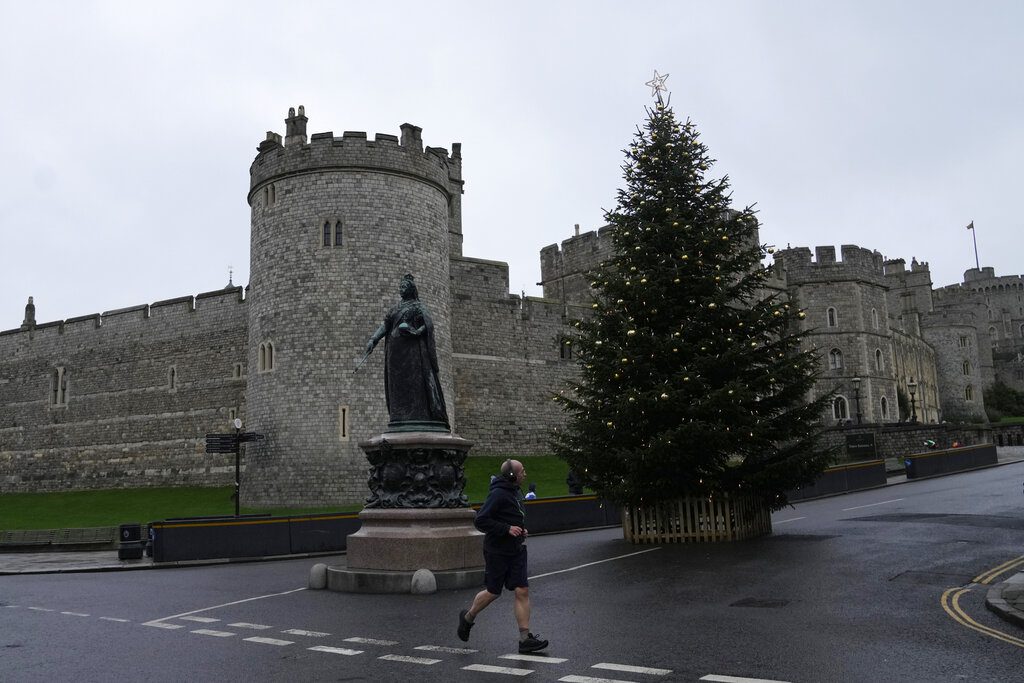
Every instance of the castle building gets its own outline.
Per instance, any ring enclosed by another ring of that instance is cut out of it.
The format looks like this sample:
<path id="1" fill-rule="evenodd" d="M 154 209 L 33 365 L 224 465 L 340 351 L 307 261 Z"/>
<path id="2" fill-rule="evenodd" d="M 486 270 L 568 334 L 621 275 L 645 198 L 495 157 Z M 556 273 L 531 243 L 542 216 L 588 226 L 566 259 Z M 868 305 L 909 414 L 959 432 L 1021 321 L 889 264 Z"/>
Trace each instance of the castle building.
<path id="1" fill-rule="evenodd" d="M 543 297 L 509 294 L 508 264 L 462 255 L 461 197 L 464 189 L 461 148 L 424 147 L 419 127 L 404 123 L 400 136 L 357 132 L 306 134 L 307 118 L 302 107 L 288 112 L 284 136 L 269 131 L 250 167 L 251 279 L 246 289 L 229 283 L 225 289 L 41 324 L 31 296 L 21 326 L 0 332 L 0 493 L 150 486 L 219 485 L 233 482 L 233 456 L 204 454 L 204 434 L 227 432 L 234 417 L 266 439 L 245 447 L 242 504 L 273 506 L 320 506 L 362 502 L 367 493 L 367 461 L 358 443 L 382 432 L 387 423 L 381 350 L 355 371 L 368 339 L 397 299 L 400 278 L 410 272 L 434 321 L 441 382 L 454 432 L 474 442 L 474 454 L 529 455 L 547 453 L 549 433 L 566 419 L 551 395 L 576 376 L 567 324 L 590 311 L 589 271 L 612 252 L 610 227 L 580 234 L 540 250 Z M 822 354 L 822 376 L 815 390 L 837 392 L 825 422 L 893 423 L 909 418 L 909 396 L 919 420 L 984 419 L 983 389 L 997 379 L 1024 390 L 1024 281 L 1019 277 L 996 277 L 991 268 L 968 271 L 963 283 L 934 290 L 926 262 L 885 261 L 879 253 L 846 244 L 837 260 L 834 247 L 785 249 L 776 254 L 770 288 L 807 310 L 808 341 Z"/>
<path id="2" fill-rule="evenodd" d="M 223 484 L 233 481 L 233 457 L 204 454 L 204 434 L 228 431 L 235 416 L 266 439 L 246 447 L 242 504 L 281 506 L 356 503 L 366 498 L 368 464 L 357 443 L 383 432 L 388 420 L 384 395 L 382 348 L 353 373 L 368 339 L 398 299 L 400 278 L 410 272 L 433 319 L 442 387 L 454 432 L 476 443 L 476 453 L 535 454 L 547 452 L 548 432 L 564 418 L 550 397 L 576 370 L 560 341 L 571 307 L 558 302 L 510 294 L 507 264 L 462 255 L 462 160 L 460 147 L 424 147 L 420 128 L 404 123 L 400 136 L 357 132 L 306 134 L 307 118 L 301 107 L 289 111 L 284 136 L 269 132 L 250 168 L 251 280 L 246 290 L 238 287 L 40 324 L 31 298 L 21 327 L 0 332 L 0 492 Z"/>
<path id="3" fill-rule="evenodd" d="M 821 373 L 813 393 L 835 392 L 830 409 L 822 418 L 824 424 L 886 424 L 916 419 L 925 423 L 986 420 L 983 393 L 997 378 L 1019 390 L 1024 390 L 1024 284 L 1022 276 L 996 277 L 992 268 L 967 270 L 963 283 L 934 290 L 928 265 L 913 259 L 908 270 L 904 259 L 885 260 L 879 252 L 843 244 L 838 260 L 834 246 L 817 246 L 813 255 L 808 247 L 787 248 L 774 253 L 773 275 L 767 286 L 807 311 L 803 323 L 809 345 L 821 355 Z M 568 305 L 586 302 L 591 295 L 586 272 L 611 255 L 612 245 L 610 226 L 543 248 L 541 255 L 544 297 Z"/>

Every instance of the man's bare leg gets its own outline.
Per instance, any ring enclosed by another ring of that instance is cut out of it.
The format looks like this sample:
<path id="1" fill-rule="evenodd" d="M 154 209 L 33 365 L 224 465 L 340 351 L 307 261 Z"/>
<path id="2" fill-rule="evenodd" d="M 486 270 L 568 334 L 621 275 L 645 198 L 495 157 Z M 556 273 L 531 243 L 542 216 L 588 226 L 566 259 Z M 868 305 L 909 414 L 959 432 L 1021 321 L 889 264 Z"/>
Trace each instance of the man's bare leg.
<path id="1" fill-rule="evenodd" d="M 476 615 L 501 596 L 489 592 L 486 589 L 479 592 L 475 597 L 472 604 L 467 613 L 466 620 L 472 623 Z"/>
<path id="2" fill-rule="evenodd" d="M 529 591 L 529 587 L 517 587 L 515 590 L 515 598 L 514 611 L 519 630 L 521 635 L 529 632 L 529 628 L 531 609 Z"/>

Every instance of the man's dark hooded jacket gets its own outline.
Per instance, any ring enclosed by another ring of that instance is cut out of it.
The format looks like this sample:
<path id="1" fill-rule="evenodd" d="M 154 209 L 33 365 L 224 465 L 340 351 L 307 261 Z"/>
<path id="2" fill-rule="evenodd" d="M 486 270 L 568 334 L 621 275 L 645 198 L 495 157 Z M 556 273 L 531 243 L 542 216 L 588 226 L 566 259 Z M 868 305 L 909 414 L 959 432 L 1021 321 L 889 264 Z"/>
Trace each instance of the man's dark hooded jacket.
<path id="1" fill-rule="evenodd" d="M 516 483 L 500 478 L 495 478 L 491 483 L 488 497 L 476 515 L 475 524 L 476 528 L 485 534 L 483 546 L 485 552 L 503 555 L 516 555 L 520 550 L 525 540 L 524 536 L 516 537 L 509 535 L 509 528 L 513 526 L 525 527 L 525 511 L 519 497 L 519 488 Z"/>

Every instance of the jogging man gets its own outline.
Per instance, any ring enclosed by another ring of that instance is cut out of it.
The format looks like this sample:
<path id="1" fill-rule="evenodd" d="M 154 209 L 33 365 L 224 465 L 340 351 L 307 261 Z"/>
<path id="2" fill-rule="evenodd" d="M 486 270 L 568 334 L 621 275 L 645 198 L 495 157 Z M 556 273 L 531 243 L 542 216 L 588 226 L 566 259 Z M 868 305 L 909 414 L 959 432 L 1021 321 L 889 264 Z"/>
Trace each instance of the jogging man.
<path id="1" fill-rule="evenodd" d="M 525 540 L 528 534 L 525 524 L 525 512 L 520 497 L 520 489 L 525 477 L 525 468 L 520 461 L 509 459 L 502 464 L 499 476 L 492 480 L 487 499 L 477 514 L 475 522 L 477 529 L 484 533 L 483 551 L 485 562 L 485 588 L 476 595 L 470 607 L 459 614 L 458 637 L 467 642 L 476 617 L 483 609 L 500 597 L 503 587 L 515 593 L 514 612 L 519 630 L 519 653 L 528 653 L 543 650 L 548 646 L 548 641 L 539 638 L 530 632 L 529 627 L 531 609 L 527 575 L 527 551 Z"/>

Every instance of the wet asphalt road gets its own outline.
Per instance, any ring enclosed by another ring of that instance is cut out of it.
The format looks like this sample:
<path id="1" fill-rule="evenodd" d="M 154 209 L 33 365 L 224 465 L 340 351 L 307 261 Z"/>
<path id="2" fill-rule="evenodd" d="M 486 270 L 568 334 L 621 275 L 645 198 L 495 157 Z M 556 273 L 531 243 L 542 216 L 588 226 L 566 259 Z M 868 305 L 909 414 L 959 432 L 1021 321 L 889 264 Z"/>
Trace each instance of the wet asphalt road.
<path id="1" fill-rule="evenodd" d="M 310 566 L 321 559 L 145 571 L 0 577 L 0 681 L 513 681 L 695 681 L 711 675 L 802 683 L 816 681 L 1021 681 L 1024 647 L 971 630 L 953 620 L 940 603 L 943 592 L 1024 553 L 1024 463 L 799 504 L 774 514 L 774 536 L 736 544 L 650 547 L 627 545 L 615 529 L 536 537 L 530 540 L 533 630 L 552 641 L 544 662 L 502 658 L 515 652 L 516 630 L 508 594 L 481 615 L 467 645 L 455 638 L 457 611 L 468 604 L 475 590 L 423 596 L 368 596 L 304 590 Z M 974 586 L 959 602 L 965 613 L 982 625 L 1024 639 L 1024 630 L 998 620 L 984 609 L 984 590 Z M 475 650 L 467 653 L 422 648 L 431 646 Z M 520 671 L 466 670 L 467 665 Z M 601 663 L 628 668 L 594 668 Z"/>

